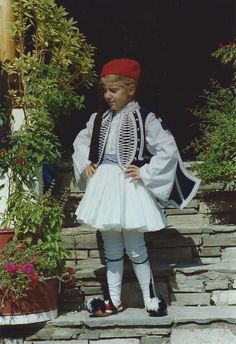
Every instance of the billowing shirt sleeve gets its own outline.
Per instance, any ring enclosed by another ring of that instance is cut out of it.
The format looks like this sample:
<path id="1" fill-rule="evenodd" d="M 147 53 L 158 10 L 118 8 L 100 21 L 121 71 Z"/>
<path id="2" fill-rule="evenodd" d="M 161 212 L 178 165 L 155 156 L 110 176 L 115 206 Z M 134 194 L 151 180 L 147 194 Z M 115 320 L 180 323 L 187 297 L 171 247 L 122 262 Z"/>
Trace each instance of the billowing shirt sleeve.
<path id="1" fill-rule="evenodd" d="M 168 200 L 169 197 L 172 190 L 175 178 L 178 159 L 178 149 L 175 142 L 174 138 L 168 129 L 164 129 L 161 124 L 161 119 L 157 119 L 153 113 L 150 113 L 147 117 L 145 124 L 146 142 L 146 146 L 148 150 L 152 155 L 152 157 L 149 163 L 144 165 L 140 169 L 140 175 L 142 180 L 145 185 L 158 199 L 163 200 Z"/>
<path id="2" fill-rule="evenodd" d="M 88 159 L 89 155 L 91 139 L 92 135 L 94 120 L 96 116 L 96 112 L 92 114 L 89 120 L 86 125 L 86 128 L 80 131 L 78 135 L 76 137 L 73 144 L 74 152 L 72 156 L 74 170 L 74 174 L 76 181 L 78 185 L 81 190 L 84 190 L 86 186 L 86 179 L 84 173 L 85 168 L 90 164 L 90 160 Z"/>

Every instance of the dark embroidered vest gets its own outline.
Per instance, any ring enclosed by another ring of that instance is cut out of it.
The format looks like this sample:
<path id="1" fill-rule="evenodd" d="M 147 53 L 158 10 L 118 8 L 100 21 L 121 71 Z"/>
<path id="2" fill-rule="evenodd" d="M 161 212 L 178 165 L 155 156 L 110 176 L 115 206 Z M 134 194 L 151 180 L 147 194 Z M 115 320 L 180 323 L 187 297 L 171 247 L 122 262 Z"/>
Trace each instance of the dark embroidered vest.
<path id="1" fill-rule="evenodd" d="M 142 107 L 139 108 L 142 120 L 141 124 L 138 115 L 136 111 L 133 112 L 134 120 L 135 118 L 137 131 L 136 133 L 137 137 L 137 145 L 135 153 L 134 158 L 131 164 L 141 167 L 150 160 L 151 156 L 146 147 L 145 129 L 144 131 L 145 121 L 150 111 Z M 89 159 L 92 163 L 96 163 L 102 160 L 101 156 L 99 159 L 99 151 L 101 148 L 100 136 L 101 130 L 102 121 L 109 115 L 108 111 L 103 114 L 102 113 L 98 113 L 95 118 L 94 123 L 92 135 L 89 155 Z M 143 150 L 141 153 L 140 150 L 142 149 L 143 145 Z M 127 145 L 127 149 L 130 147 Z"/>
<path id="2" fill-rule="evenodd" d="M 173 206 L 178 209 L 182 209 L 189 203 L 196 193 L 199 187 L 201 180 L 194 176 L 189 173 L 185 168 L 181 158 L 179 154 L 175 178 L 173 188 L 168 201 L 160 201 L 165 206 Z M 141 117 L 142 122 L 140 123 L 139 117 L 136 111 L 132 112 L 136 122 L 137 136 L 137 143 L 133 161 L 130 163 L 140 167 L 149 162 L 151 157 L 152 157 L 146 148 L 145 127 L 145 121 L 150 111 L 140 106 L 139 110 Z M 109 118 L 109 113 L 108 111 L 103 114 L 98 113 L 95 119 L 94 124 L 90 148 L 89 160 L 95 163 L 102 161 L 102 155 L 105 149 L 105 144 L 103 148 L 103 152 L 101 152 L 101 140 L 100 140 L 102 128 L 102 122 L 105 118 L 105 127 L 109 127 L 110 123 Z M 160 121 L 161 126 L 165 130 L 169 130 L 165 123 L 161 119 Z M 106 142 L 108 130 L 105 137 Z M 106 122 L 106 117 L 108 119 Z M 127 143 L 127 147 L 129 146 Z"/>

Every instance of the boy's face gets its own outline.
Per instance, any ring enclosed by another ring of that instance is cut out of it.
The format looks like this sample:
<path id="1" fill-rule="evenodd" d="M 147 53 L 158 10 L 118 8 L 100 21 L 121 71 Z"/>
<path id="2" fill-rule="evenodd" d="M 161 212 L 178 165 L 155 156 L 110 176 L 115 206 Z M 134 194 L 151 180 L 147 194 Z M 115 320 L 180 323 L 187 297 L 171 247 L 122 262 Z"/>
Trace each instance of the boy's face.
<path id="1" fill-rule="evenodd" d="M 114 111 L 118 111 L 131 101 L 133 100 L 135 92 L 135 85 L 131 85 L 127 86 L 123 85 L 119 82 L 106 81 L 103 86 L 104 98 L 107 104 L 109 105 L 110 109 Z"/>

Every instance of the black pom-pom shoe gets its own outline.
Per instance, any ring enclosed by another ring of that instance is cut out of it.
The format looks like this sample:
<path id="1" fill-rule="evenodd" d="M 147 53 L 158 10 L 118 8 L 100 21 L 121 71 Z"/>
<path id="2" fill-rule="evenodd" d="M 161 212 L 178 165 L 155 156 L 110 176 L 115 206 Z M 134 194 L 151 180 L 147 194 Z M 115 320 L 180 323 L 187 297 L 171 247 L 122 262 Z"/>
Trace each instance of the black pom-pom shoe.
<path id="1" fill-rule="evenodd" d="M 120 304 L 116 307 L 110 302 L 107 300 L 105 301 L 99 298 L 94 298 L 89 300 L 88 299 L 86 306 L 87 311 L 93 316 L 96 317 L 106 317 L 111 315 L 116 314 L 123 311 L 123 306 Z"/>
<path id="2" fill-rule="evenodd" d="M 164 299 L 160 298 L 159 298 L 153 297 L 155 298 L 151 298 L 146 304 L 146 309 L 150 316 L 157 317 L 159 317 L 167 315 L 167 305 Z"/>

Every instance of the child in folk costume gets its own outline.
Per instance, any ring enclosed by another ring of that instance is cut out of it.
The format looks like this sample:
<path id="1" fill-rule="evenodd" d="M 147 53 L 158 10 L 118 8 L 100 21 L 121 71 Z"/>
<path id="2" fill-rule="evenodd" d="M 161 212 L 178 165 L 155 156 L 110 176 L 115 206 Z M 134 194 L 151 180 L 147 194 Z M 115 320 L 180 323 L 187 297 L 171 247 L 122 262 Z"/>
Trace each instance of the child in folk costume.
<path id="1" fill-rule="evenodd" d="M 104 94 L 104 98 L 110 109 L 102 114 L 98 113 L 92 114 L 85 128 L 77 136 L 74 142 L 74 149 L 73 160 L 76 179 L 81 189 L 86 182 L 86 191 L 76 211 L 77 218 L 93 228 L 101 231 L 106 261 L 107 278 L 110 300 L 104 301 L 96 298 L 88 302 L 87 309 L 96 316 L 107 316 L 122 311 L 121 294 L 124 254 L 128 255 L 141 288 L 146 309 L 151 315 L 159 316 L 167 314 L 167 309 L 165 301 L 155 295 L 153 279 L 144 238 L 144 232 L 157 231 L 167 226 L 166 218 L 158 202 L 170 203 L 179 208 L 183 208 L 192 198 L 198 189 L 199 179 L 189 175 L 183 167 L 174 138 L 161 120 L 153 113 L 143 109 L 135 99 L 141 71 L 139 62 L 131 59 L 114 59 L 105 64 L 101 72 L 100 81 Z M 152 157 L 147 160 L 147 154 Z"/>

